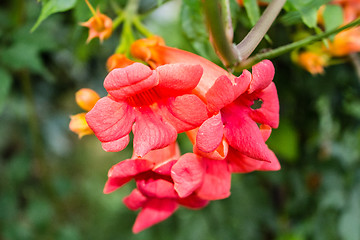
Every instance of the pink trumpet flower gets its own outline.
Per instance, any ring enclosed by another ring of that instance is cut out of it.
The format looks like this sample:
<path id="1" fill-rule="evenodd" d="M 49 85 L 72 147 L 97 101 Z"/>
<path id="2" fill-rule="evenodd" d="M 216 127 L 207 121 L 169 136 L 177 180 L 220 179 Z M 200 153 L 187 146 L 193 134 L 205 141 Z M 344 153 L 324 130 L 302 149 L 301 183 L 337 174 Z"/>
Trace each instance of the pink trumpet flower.
<path id="1" fill-rule="evenodd" d="M 187 64 L 183 63 L 175 64 L 168 64 L 160 66 L 153 70 L 141 63 L 135 63 L 124 68 L 113 69 L 104 80 L 104 87 L 108 91 L 109 95 L 99 100 L 91 111 L 86 116 L 86 120 L 89 126 L 94 132 L 98 139 L 102 142 L 102 146 L 105 151 L 122 151 L 129 143 L 129 134 L 132 129 L 134 136 L 134 152 L 136 156 L 143 156 L 151 150 L 163 148 L 175 141 L 177 134 L 200 126 L 202 122 L 208 118 L 206 106 L 199 97 L 192 93 L 192 91 L 198 83 L 203 73 L 202 67 L 198 64 Z"/>
<path id="2" fill-rule="evenodd" d="M 164 220 L 173 214 L 177 209 L 179 205 L 195 209 L 203 207 L 207 205 L 208 201 L 201 198 L 194 193 L 182 198 L 178 195 L 174 188 L 174 183 L 170 176 L 172 167 L 177 161 L 180 155 L 179 149 L 176 143 L 172 143 L 167 147 L 162 149 L 151 151 L 141 159 L 135 156 L 131 159 L 125 160 L 115 165 L 110 169 L 107 182 L 104 189 L 104 193 L 111 193 L 133 179 L 135 179 L 137 186 L 130 195 L 123 199 L 124 203 L 129 209 L 134 210 L 141 209 L 140 213 L 135 221 L 132 232 L 137 233 L 151 226 Z"/>

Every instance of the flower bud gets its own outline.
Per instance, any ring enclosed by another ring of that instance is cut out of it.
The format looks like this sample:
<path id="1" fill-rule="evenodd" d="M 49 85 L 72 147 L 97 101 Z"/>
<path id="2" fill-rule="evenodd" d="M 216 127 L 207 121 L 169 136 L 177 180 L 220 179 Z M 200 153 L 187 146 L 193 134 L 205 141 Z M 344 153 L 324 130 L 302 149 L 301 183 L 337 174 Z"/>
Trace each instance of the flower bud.
<path id="1" fill-rule="evenodd" d="M 77 104 L 84 110 L 86 111 L 90 111 L 98 100 L 101 98 L 99 96 L 94 90 L 86 88 L 83 88 L 78 91 L 77 91 L 75 96 Z"/>
<path id="2" fill-rule="evenodd" d="M 73 132 L 77 134 L 78 134 L 79 138 L 82 138 L 83 136 L 93 134 L 93 132 L 89 127 L 86 121 L 85 117 L 86 113 L 81 113 L 74 115 L 70 116 L 71 120 L 70 119 L 69 129 Z"/>

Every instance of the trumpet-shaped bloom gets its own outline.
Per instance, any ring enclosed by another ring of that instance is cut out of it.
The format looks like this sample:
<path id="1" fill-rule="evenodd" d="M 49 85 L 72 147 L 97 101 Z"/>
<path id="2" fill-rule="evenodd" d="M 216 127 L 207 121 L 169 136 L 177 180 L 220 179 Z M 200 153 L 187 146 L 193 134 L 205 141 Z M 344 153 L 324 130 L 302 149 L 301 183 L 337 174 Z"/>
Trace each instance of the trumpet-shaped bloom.
<path id="1" fill-rule="evenodd" d="M 227 78 L 218 78 L 216 82 L 206 95 L 210 109 L 219 110 L 218 115 L 205 121 L 199 129 L 197 136 L 197 146 L 201 151 L 210 152 L 216 148 L 224 136 L 229 145 L 241 153 L 251 158 L 268 161 L 272 158 L 272 154 L 266 145 L 259 128 L 257 124 L 265 124 L 273 128 L 277 128 L 279 123 L 279 104 L 275 85 L 272 81 L 274 74 L 274 69 L 271 61 L 264 61 L 252 67 L 252 74 L 245 69 L 242 75 L 242 82 L 249 83 L 247 90 L 243 93 L 243 87 L 240 85 L 242 94 L 229 94 L 227 100 L 219 90 L 228 87 L 228 92 L 238 92 L 239 85 L 232 85 Z M 212 126 L 218 126 L 219 130 L 215 132 L 212 131 Z M 262 104 L 258 108 L 254 108 L 254 103 L 258 103 Z M 207 144 L 208 139 L 212 139 L 211 144 Z M 236 99 L 232 98 L 237 95 Z"/>
<path id="2" fill-rule="evenodd" d="M 162 148 L 175 141 L 177 134 L 197 127 L 208 117 L 206 107 L 200 98 L 193 94 L 192 91 L 198 83 L 202 75 L 202 68 L 200 65 L 180 64 L 169 64 L 157 67 L 154 71 L 140 63 L 135 63 L 127 67 L 115 69 L 108 74 L 104 81 L 104 87 L 108 91 L 109 95 L 99 100 L 94 107 L 86 116 L 86 120 L 97 137 L 102 143 L 103 149 L 107 151 L 119 151 L 125 148 L 129 141 L 128 135 L 132 129 L 134 136 L 134 153 L 138 156 L 143 156 L 151 150 Z"/>
<path id="3" fill-rule="evenodd" d="M 211 114 L 218 115 L 206 120 L 199 129 L 197 134 L 196 145 L 199 150 L 206 153 L 212 152 L 221 145 L 223 136 L 224 136 L 231 147 L 250 158 L 266 161 L 271 161 L 273 154 L 268 148 L 263 139 L 258 124 L 264 124 L 277 129 L 279 122 L 279 105 L 277 93 L 275 85 L 272 81 L 274 76 L 274 67 L 270 61 L 265 60 L 253 66 L 252 73 L 246 70 L 238 77 L 233 76 L 226 71 L 215 64 L 197 55 L 181 50 L 165 46 L 152 41 L 137 40 L 132 47 L 132 54 L 136 57 L 152 62 L 152 64 L 157 66 L 169 63 L 185 63 L 199 64 L 203 67 L 204 72 L 194 92 L 207 103 L 207 109 Z M 139 49 L 135 51 L 137 45 L 141 45 L 142 51 L 146 51 L 146 59 L 139 53 Z M 253 106 L 257 102 L 262 105 L 255 110 Z"/>
<path id="4" fill-rule="evenodd" d="M 170 172 L 172 167 L 176 162 L 180 155 L 179 149 L 175 142 L 168 146 L 168 147 L 150 152 L 141 159 L 134 156 L 132 159 L 125 160 L 115 165 L 110 169 L 107 182 L 104 189 L 104 193 L 109 193 L 119 188 L 134 178 L 138 187 L 129 195 L 123 200 L 128 209 L 135 210 L 142 208 L 133 226 L 133 232 L 136 233 L 164 220 L 170 216 L 175 212 L 179 205 L 182 205 L 191 208 L 201 208 L 207 205 L 208 201 L 200 198 L 197 194 L 192 194 L 184 198 L 180 198 L 174 188 L 174 184 L 170 176 Z"/>

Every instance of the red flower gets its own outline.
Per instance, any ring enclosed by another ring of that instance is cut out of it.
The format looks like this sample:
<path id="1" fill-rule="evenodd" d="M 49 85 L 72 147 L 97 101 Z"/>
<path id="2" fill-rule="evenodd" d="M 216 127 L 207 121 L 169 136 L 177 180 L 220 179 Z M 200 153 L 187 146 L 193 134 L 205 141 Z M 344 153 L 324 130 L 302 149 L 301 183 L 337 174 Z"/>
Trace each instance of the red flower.
<path id="1" fill-rule="evenodd" d="M 138 156 L 143 156 L 151 150 L 162 148 L 175 141 L 177 134 L 197 127 L 208 117 L 205 104 L 196 95 L 192 94 L 192 91 L 199 81 L 202 75 L 202 69 L 200 65 L 180 64 L 169 64 L 161 66 L 153 70 L 143 64 L 135 63 L 127 67 L 115 69 L 109 73 L 104 82 L 104 86 L 108 92 L 109 96 L 101 98 L 94 107 L 86 116 L 86 120 L 90 127 L 101 142 L 104 150 L 109 151 L 119 151 L 125 148 L 129 141 L 129 133 L 132 128 L 134 135 L 134 153 Z"/>
<path id="2" fill-rule="evenodd" d="M 141 209 L 133 227 L 133 232 L 137 233 L 159 222 L 164 220 L 177 210 L 179 204 L 191 208 L 201 208 L 207 205 L 208 201 L 201 199 L 197 194 L 191 194 L 184 198 L 180 198 L 174 188 L 174 184 L 170 176 L 170 172 L 172 167 L 180 156 L 179 150 L 175 142 L 167 147 L 159 150 L 150 151 L 143 159 L 136 158 L 125 160 L 113 166 L 110 170 L 108 176 L 109 178 L 104 189 L 104 193 L 109 193 L 117 189 L 134 178 L 138 189 L 134 189 L 131 194 L 124 199 L 124 203 L 129 209 L 134 210 Z"/>
<path id="3" fill-rule="evenodd" d="M 279 123 L 279 104 L 275 85 L 272 81 L 274 74 L 274 68 L 270 61 L 266 60 L 252 67 L 252 74 L 245 69 L 241 77 L 243 83 L 249 83 L 247 90 L 243 91 L 243 86 L 233 85 L 228 78 L 218 78 L 216 82 L 213 86 L 206 94 L 206 98 L 208 101 L 208 107 L 214 111 L 219 110 L 218 116 L 204 122 L 197 135 L 197 146 L 201 151 L 210 152 L 215 149 L 222 139 L 222 132 L 229 145 L 235 149 L 240 153 L 252 158 L 265 161 L 271 161 L 272 157 L 272 153 L 266 145 L 258 124 L 268 125 L 272 128 L 277 128 Z M 223 126 L 216 133 L 212 131 L 212 125 Z M 220 92 L 226 87 L 230 93 L 235 93 L 225 96 Z M 253 105 L 255 101 L 261 102 L 261 106 L 257 109 L 253 109 Z M 209 145 L 209 138 L 213 144 Z M 239 95 L 239 92 L 244 92 Z"/>
<path id="4" fill-rule="evenodd" d="M 254 159 L 254 164 L 245 171 L 266 169 L 271 170 L 278 170 L 280 167 L 276 158 L 273 153 L 267 146 L 263 137 L 262 131 L 258 126 L 259 123 L 264 128 L 277 128 L 279 123 L 279 105 L 277 93 L 275 85 L 272 81 L 274 76 L 274 68 L 271 62 L 266 60 L 253 66 L 252 73 L 246 70 L 238 77 L 233 76 L 226 71 L 215 64 L 197 55 L 184 51 L 151 42 L 146 45 L 147 41 L 141 40 L 142 50 L 147 52 L 145 60 L 157 66 L 169 63 L 184 63 L 199 64 L 203 67 L 204 71 L 199 83 L 195 89 L 195 93 L 207 103 L 207 110 L 215 116 L 206 120 L 200 127 L 197 133 L 194 151 L 202 156 L 214 159 L 214 153 L 217 159 L 222 158 L 228 153 L 222 149 L 225 144 L 223 138 L 225 138 L 225 142 L 229 144 L 228 150 L 232 156 L 235 151 L 237 156 L 244 155 L 238 158 L 233 158 L 236 163 L 249 161 L 250 159 Z M 135 57 L 143 58 L 138 49 L 137 51 L 131 51 Z M 253 109 L 255 101 L 262 104 L 257 109 Z M 228 163 L 232 161 L 230 157 L 226 157 Z M 263 163 L 264 161 L 269 162 L 270 165 Z M 134 49 L 138 44 L 134 43 Z"/>

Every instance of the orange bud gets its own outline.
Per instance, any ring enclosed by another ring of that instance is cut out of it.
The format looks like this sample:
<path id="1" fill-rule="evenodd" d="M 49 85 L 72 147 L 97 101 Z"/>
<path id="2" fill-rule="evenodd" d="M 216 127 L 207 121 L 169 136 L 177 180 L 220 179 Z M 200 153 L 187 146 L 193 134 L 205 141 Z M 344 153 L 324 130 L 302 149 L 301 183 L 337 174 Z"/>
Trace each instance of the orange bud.
<path id="1" fill-rule="evenodd" d="M 328 57 L 327 55 L 323 55 L 313 52 L 307 51 L 299 54 L 297 60 L 300 66 L 301 66 L 312 74 L 320 74 L 324 73 L 324 67 L 327 65 Z"/>
<path id="2" fill-rule="evenodd" d="M 93 108 L 95 104 L 100 98 L 99 96 L 94 90 L 86 88 L 83 88 L 76 92 L 75 97 L 77 103 L 83 110 L 88 111 L 89 111 Z"/>
<path id="3" fill-rule="evenodd" d="M 79 138 L 82 138 L 83 136 L 93 134 L 93 132 L 89 127 L 86 121 L 85 117 L 86 113 L 81 113 L 74 115 L 70 116 L 71 119 L 69 125 L 69 129 L 73 132 L 77 134 L 78 134 Z"/>
<path id="4" fill-rule="evenodd" d="M 148 61 L 151 60 L 159 59 L 158 52 L 152 50 L 153 47 L 160 46 L 165 46 L 165 42 L 164 41 L 161 37 L 157 36 L 151 36 L 151 37 L 144 39 L 140 39 L 134 42 L 131 46 L 131 54 L 135 57 L 149 63 L 151 67 L 155 68 L 157 66 L 152 66 L 152 61 Z"/>
<path id="5" fill-rule="evenodd" d="M 107 69 L 109 72 L 116 68 L 122 68 L 130 65 L 134 63 L 135 62 L 129 59 L 123 54 L 116 53 L 112 55 L 108 58 L 106 65 Z"/>
<path id="6" fill-rule="evenodd" d="M 90 28 L 89 29 L 89 34 L 87 39 L 87 43 L 91 41 L 94 38 L 98 37 L 100 40 L 100 42 L 110 37 L 112 33 L 112 19 L 105 15 L 101 13 L 99 9 L 98 8 L 94 16 L 92 17 L 86 22 L 81 23 L 82 26 Z"/>

